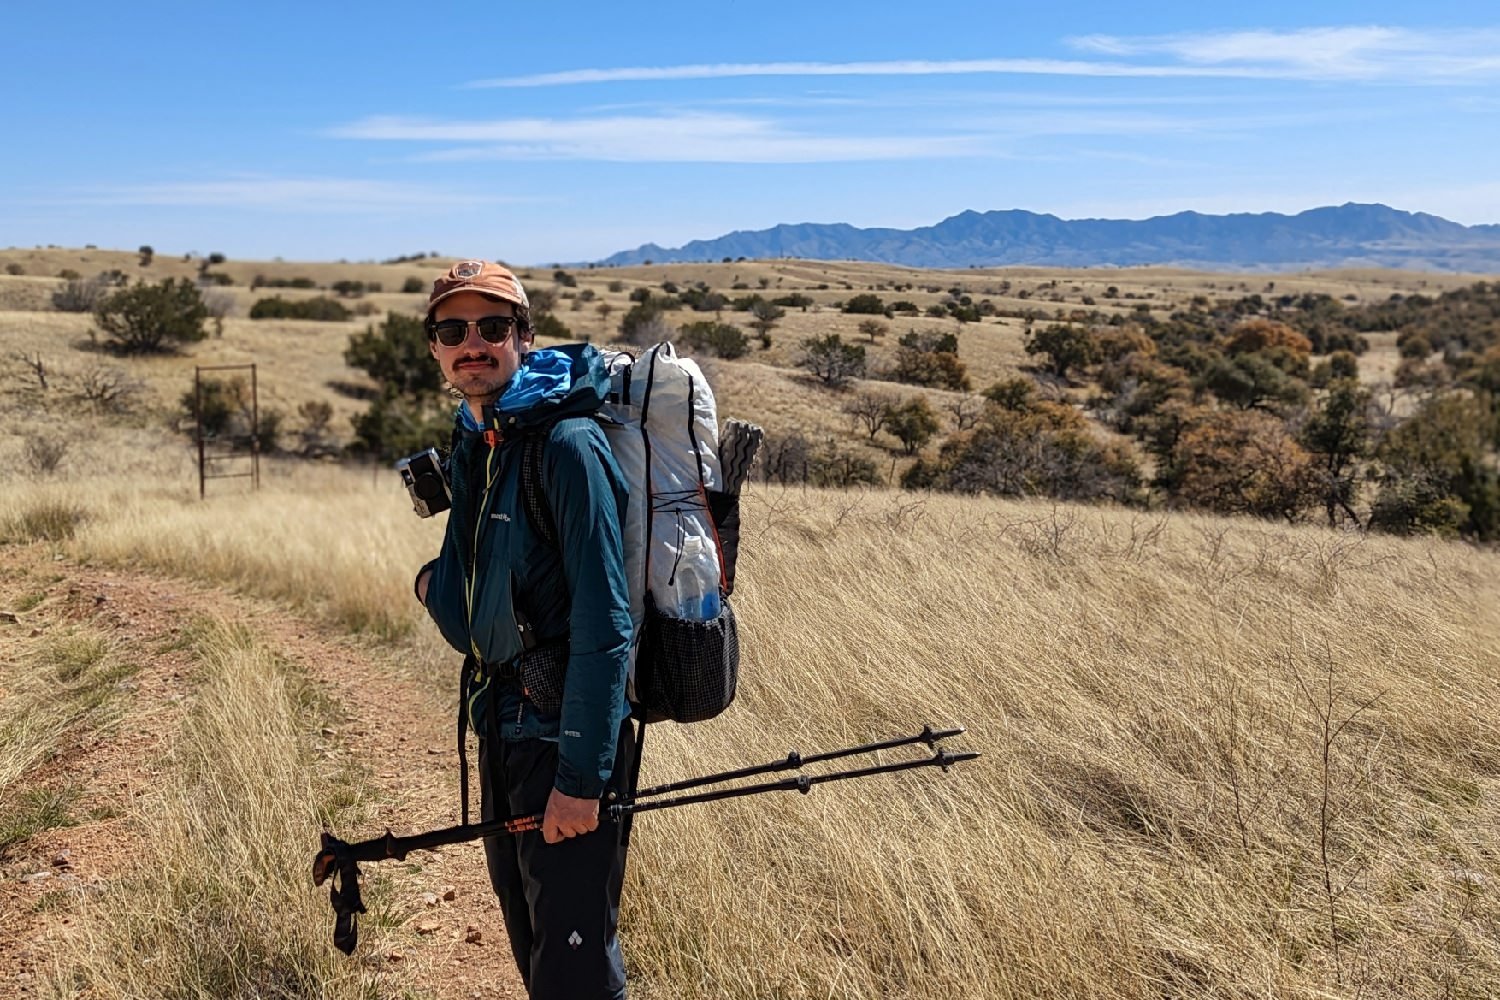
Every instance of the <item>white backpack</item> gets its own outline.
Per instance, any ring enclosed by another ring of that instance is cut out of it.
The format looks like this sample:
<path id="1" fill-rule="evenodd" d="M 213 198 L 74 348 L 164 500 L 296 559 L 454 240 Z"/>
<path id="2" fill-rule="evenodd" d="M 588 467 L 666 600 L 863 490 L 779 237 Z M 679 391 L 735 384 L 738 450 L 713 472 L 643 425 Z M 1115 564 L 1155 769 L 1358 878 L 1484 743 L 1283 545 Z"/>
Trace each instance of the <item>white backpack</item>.
<path id="1" fill-rule="evenodd" d="M 611 378 L 611 392 L 597 414 L 630 491 L 623 527 L 625 563 L 635 635 L 631 653 L 629 697 L 638 715 L 648 721 L 696 722 L 716 716 L 732 703 L 737 685 L 739 650 L 736 622 L 727 598 L 732 589 L 738 530 L 738 491 L 726 492 L 720 460 L 716 405 L 706 379 L 694 360 L 678 356 L 670 342 L 662 342 L 636 358 L 625 352 L 601 351 Z M 522 474 L 524 501 L 548 533 L 550 517 L 535 507 L 540 499 L 537 453 L 528 451 Z"/>

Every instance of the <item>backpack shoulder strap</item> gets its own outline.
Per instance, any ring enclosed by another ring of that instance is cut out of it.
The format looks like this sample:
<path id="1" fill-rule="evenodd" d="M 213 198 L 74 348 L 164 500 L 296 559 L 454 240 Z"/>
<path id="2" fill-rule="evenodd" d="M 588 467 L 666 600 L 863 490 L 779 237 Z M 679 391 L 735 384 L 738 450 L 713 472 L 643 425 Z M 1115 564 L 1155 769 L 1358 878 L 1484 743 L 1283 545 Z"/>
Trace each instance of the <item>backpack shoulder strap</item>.
<path id="1" fill-rule="evenodd" d="M 547 435 L 545 431 L 527 436 L 522 443 L 520 486 L 523 504 L 534 528 L 548 545 L 554 548 L 558 547 L 557 532 L 543 486 L 542 477 L 542 454 Z"/>
<path id="2" fill-rule="evenodd" d="M 555 523 L 544 487 L 542 467 L 543 450 L 554 423 L 548 425 L 527 435 L 521 442 L 522 451 L 520 477 L 520 488 L 523 504 L 532 524 L 545 542 L 555 548 L 559 546 Z M 597 423 L 604 419 L 596 415 L 592 418 Z"/>

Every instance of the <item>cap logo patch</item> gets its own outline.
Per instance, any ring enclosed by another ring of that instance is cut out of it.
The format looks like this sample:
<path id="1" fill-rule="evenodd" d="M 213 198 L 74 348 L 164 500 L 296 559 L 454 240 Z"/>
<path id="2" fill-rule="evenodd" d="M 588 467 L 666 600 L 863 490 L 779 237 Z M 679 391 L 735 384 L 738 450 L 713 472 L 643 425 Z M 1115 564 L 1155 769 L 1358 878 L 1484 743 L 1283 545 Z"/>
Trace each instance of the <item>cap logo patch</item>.
<path id="1" fill-rule="evenodd" d="M 483 267 L 483 263 L 479 261 L 465 261 L 455 265 L 453 272 L 456 278 L 465 279 L 472 279 L 478 277 L 482 271 Z"/>

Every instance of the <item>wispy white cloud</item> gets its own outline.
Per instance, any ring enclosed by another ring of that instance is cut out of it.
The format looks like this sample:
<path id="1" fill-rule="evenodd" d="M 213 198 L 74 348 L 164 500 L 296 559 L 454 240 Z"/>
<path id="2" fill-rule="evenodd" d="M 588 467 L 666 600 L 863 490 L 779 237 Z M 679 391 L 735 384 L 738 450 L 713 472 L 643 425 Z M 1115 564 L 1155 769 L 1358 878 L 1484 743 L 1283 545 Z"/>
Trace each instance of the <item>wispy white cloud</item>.
<path id="1" fill-rule="evenodd" d="M 283 211 L 342 213 L 380 211 L 404 211 L 454 207 L 481 202 L 497 203 L 525 200 L 465 191 L 451 191 L 406 184 L 370 180 L 326 178 L 306 179 L 257 176 L 198 181 L 182 181 L 92 188 L 73 192 L 58 200 L 73 204 L 92 204 L 238 208 Z"/>
<path id="2" fill-rule="evenodd" d="M 822 62 L 797 62 L 716 64 L 646 67 L 592 68 L 473 81 L 464 86 L 476 88 L 513 88 L 641 81 L 661 81 L 748 77 L 913 76 L 991 74 L 1049 75 L 1120 77 L 1195 77 L 1212 76 L 1235 77 L 1267 74 L 1236 67 L 1225 68 L 1139 65 L 1129 63 L 1047 59 L 936 60 L 871 61 L 838 63 Z"/>
<path id="3" fill-rule="evenodd" d="M 654 112 L 660 114 L 680 113 L 704 108 L 779 108 L 795 110 L 837 108 L 859 108 L 883 106 L 874 97 L 841 95 L 801 94 L 793 96 L 750 96 L 691 99 L 624 101 L 582 106 L 577 110 L 582 114 L 614 114 L 624 112 Z"/>
<path id="4" fill-rule="evenodd" d="M 1500 77 L 1500 29 L 1487 28 L 1468 31 L 1424 31 L 1376 26 L 1340 26 L 1282 31 L 1209 32 L 1151 36 L 1087 35 L 1068 40 L 1077 48 L 1108 59 L 1004 58 L 957 60 L 887 60 L 883 61 L 724 63 L 665 66 L 597 67 L 472 81 L 464 86 L 479 88 L 522 88 L 604 83 L 695 80 L 746 77 L 932 76 L 943 75 L 1048 75 L 1086 77 L 1402 80 L 1410 82 L 1455 82 Z M 1167 62 L 1130 61 L 1142 57 L 1167 57 Z"/>
<path id="5" fill-rule="evenodd" d="M 622 116 L 570 119 L 521 118 L 484 121 L 435 121 L 386 117 L 371 118 L 333 129 L 330 135 L 350 139 L 474 144 L 419 154 L 418 159 L 428 161 L 559 159 L 640 162 L 795 163 L 914 159 L 989 154 L 983 136 L 963 133 L 873 136 L 818 134 L 791 130 L 768 120 L 739 115 L 686 112 L 659 116 Z"/>
<path id="6" fill-rule="evenodd" d="M 1026 147 L 1026 140 L 1054 136 L 1143 137 L 1178 136 L 1227 137 L 1348 119 L 1356 113 L 1343 109 L 1292 110 L 1235 114 L 1174 114 L 1138 109 L 1061 107 L 997 113 L 925 116 L 922 131 L 902 134 L 859 134 L 845 121 L 801 124 L 797 129 L 779 121 L 723 112 L 683 111 L 662 114 L 564 119 L 530 118 L 461 121 L 374 117 L 334 128 L 328 134 L 337 138 L 445 145 L 416 153 L 412 159 L 423 162 L 499 160 L 581 160 L 627 162 L 798 163 L 907 160 L 964 157 L 1030 159 L 1042 154 Z"/>
<path id="7" fill-rule="evenodd" d="M 589 105 L 579 108 L 579 114 L 608 114 L 626 112 L 648 112 L 660 115 L 707 113 L 715 109 L 738 108 L 783 109 L 794 113 L 829 109 L 877 112 L 916 109 L 1030 108 L 1043 109 L 1211 106 L 1219 108 L 1268 103 L 1260 96 L 1193 93 L 1161 94 L 1054 94 L 1025 91 L 997 91 L 973 89 L 954 89 L 933 91 L 915 91 L 863 96 L 824 96 L 812 94 L 776 97 L 694 97 L 678 95 L 662 99 Z"/>
<path id="8" fill-rule="evenodd" d="M 1369 112 L 1328 111 L 1320 109 L 1301 112 L 1199 115 L 1178 115 L 1131 111 L 1081 110 L 1048 112 L 1025 112 L 992 117 L 969 117 L 968 125 L 994 139 L 1018 139 L 1046 136 L 1151 137 L 1172 136 L 1189 136 L 1199 139 L 1256 134 L 1272 129 L 1286 129 L 1369 116 Z"/>
<path id="9" fill-rule="evenodd" d="M 1425 31 L 1377 26 L 1345 26 L 1306 29 L 1187 33 L 1155 36 L 1088 35 L 1069 40 L 1076 47 L 1090 53 L 1119 57 L 1167 56 L 1188 67 L 1219 70 L 1240 68 L 1270 75 L 1305 79 L 1400 80 L 1411 82 L 1439 82 L 1500 76 L 1500 30 Z"/>

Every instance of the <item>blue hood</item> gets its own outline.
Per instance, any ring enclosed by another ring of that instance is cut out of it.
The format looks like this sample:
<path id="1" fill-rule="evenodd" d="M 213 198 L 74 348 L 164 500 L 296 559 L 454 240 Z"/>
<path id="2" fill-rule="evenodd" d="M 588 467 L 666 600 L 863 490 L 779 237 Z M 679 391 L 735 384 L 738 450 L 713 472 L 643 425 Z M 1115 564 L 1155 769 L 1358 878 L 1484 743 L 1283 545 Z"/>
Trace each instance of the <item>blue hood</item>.
<path id="1" fill-rule="evenodd" d="M 588 415 L 596 411 L 608 396 L 610 381 L 602 355 L 590 344 L 567 344 L 556 347 L 534 350 L 526 354 L 521 365 L 496 402 L 485 407 L 487 424 L 492 420 L 501 425 L 528 427 L 568 416 Z M 466 405 L 460 403 L 458 418 L 462 428 L 473 431 L 481 429 L 474 421 Z"/>

